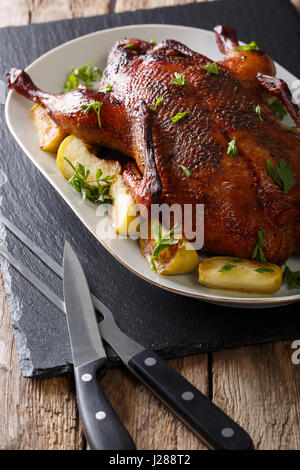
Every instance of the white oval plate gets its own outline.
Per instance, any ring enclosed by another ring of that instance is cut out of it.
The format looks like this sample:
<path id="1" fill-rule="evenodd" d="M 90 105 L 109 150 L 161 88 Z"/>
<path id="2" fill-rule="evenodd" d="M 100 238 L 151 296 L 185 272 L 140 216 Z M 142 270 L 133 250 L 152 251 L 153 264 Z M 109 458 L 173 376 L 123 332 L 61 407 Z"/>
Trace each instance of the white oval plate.
<path id="1" fill-rule="evenodd" d="M 80 197 L 58 172 L 54 156 L 41 151 L 36 133 L 29 113 L 32 103 L 19 95 L 10 91 L 7 98 L 5 111 L 7 124 L 14 137 L 23 150 L 73 210 L 79 218 L 91 232 L 113 256 L 134 273 L 153 284 L 176 293 L 223 305 L 248 308 L 253 307 L 273 307 L 290 303 L 300 299 L 300 293 L 296 290 L 290 290 L 283 286 L 275 295 L 271 296 L 244 294 L 239 292 L 211 289 L 199 285 L 197 281 L 197 272 L 184 275 L 166 276 L 160 276 L 152 272 L 147 262 L 141 255 L 138 242 L 133 240 L 119 239 L 111 240 L 100 238 L 97 234 L 96 226 L 104 217 L 98 215 L 95 206 L 88 201 L 83 203 Z M 79 66 L 91 61 L 100 68 L 105 69 L 107 56 L 114 42 L 122 37 L 134 37 L 148 40 L 153 35 L 157 41 L 170 38 L 178 40 L 193 49 L 204 54 L 214 60 L 218 60 L 222 57 L 216 45 L 215 37 L 213 32 L 195 28 L 169 25 L 150 25 L 149 24 L 114 28 L 89 34 L 66 43 L 54 49 L 43 55 L 25 69 L 40 88 L 52 92 L 63 92 L 63 84 L 72 66 Z M 282 78 L 290 85 L 297 78 L 277 64 L 277 75 Z M 300 256 L 293 256 L 289 261 L 289 266 L 293 269 L 300 270 Z M 256 38 L 247 38 L 251 41 Z"/>

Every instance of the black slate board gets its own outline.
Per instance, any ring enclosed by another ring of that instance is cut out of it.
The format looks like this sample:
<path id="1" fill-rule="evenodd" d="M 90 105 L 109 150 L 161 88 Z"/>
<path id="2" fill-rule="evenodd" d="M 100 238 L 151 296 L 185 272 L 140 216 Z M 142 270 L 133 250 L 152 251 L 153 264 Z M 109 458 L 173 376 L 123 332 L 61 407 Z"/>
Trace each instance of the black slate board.
<path id="1" fill-rule="evenodd" d="M 235 309 L 219 307 L 166 292 L 143 281 L 124 268 L 98 243 L 73 214 L 71 210 L 23 153 L 10 134 L 4 121 L 4 106 L 0 106 L 1 117 L 0 130 L 0 192 L 2 212 L 57 261 L 61 261 L 63 243 L 65 238 L 69 240 L 80 255 L 92 289 L 112 310 L 121 328 L 139 342 L 158 351 L 163 357 L 175 357 L 196 352 L 204 352 L 262 342 L 298 337 L 300 333 L 299 305 L 295 304 L 291 306 L 264 311 Z M 0 30 L 0 77 L 12 66 L 25 66 L 50 49 L 75 37 L 101 29 L 129 24 L 146 23 L 170 23 L 211 29 L 218 23 L 228 24 L 236 28 L 240 39 L 248 42 L 254 39 L 280 63 L 296 75 L 300 76 L 299 46 L 300 32 L 299 16 L 288 0 L 226 0 L 213 3 L 194 4 L 177 7 L 54 22 L 48 24 L 6 28 Z M 65 319 L 63 315 L 7 264 L 3 263 L 5 284 L 22 372 L 26 377 L 43 377 L 61 374 L 70 369 L 71 357 Z M 1 226 L 1 236 L 11 252 L 28 266 L 56 292 L 61 295 L 61 282 L 9 233 Z M 120 363 L 112 351 L 108 351 L 111 366 Z"/>

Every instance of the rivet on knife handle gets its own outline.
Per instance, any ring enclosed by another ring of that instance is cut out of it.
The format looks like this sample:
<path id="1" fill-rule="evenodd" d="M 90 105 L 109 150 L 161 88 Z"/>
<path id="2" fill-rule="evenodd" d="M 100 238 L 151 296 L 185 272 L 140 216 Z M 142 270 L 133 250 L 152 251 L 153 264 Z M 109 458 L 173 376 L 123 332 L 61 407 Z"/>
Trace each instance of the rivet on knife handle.
<path id="1" fill-rule="evenodd" d="M 97 376 L 99 371 L 105 368 L 105 359 L 98 359 L 90 363 L 79 366 L 74 369 L 76 385 L 77 398 L 80 415 L 86 437 L 90 447 L 94 450 L 134 450 L 135 446 L 129 434 L 121 422 L 111 406 L 99 385 Z"/>
<path id="2" fill-rule="evenodd" d="M 207 398 L 165 362 L 158 357 L 153 351 L 145 349 L 131 358 L 128 364 L 135 374 L 177 414 L 183 419 L 186 423 L 209 447 L 222 450 L 249 450 L 253 448 L 253 444 L 249 435 L 237 424 Z"/>

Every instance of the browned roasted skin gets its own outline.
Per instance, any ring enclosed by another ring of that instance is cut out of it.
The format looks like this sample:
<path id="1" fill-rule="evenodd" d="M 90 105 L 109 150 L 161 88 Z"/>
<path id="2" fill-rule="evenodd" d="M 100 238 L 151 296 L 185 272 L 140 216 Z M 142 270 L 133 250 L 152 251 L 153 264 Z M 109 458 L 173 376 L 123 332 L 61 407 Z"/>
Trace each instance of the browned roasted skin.
<path id="1" fill-rule="evenodd" d="M 35 94 L 28 91 L 33 85 L 20 83 L 14 76 L 17 72 L 11 73 L 9 80 L 12 88 L 46 107 L 57 124 L 87 141 L 117 148 L 133 158 L 137 165 L 131 164 L 124 170 L 124 178 L 137 202 L 145 202 L 147 206 L 154 202 L 205 205 L 205 249 L 219 254 L 250 258 L 257 241 L 257 230 L 265 230 L 264 254 L 270 262 L 283 263 L 291 253 L 299 248 L 300 194 L 300 139 L 298 134 L 287 130 L 277 122 L 265 105 L 257 86 L 256 75 L 260 72 L 271 75 L 274 71 L 263 53 L 249 52 L 247 56 L 247 67 L 243 69 L 245 60 L 240 54 L 232 60 L 224 60 L 219 63 L 219 75 L 213 75 L 201 68 L 209 59 L 174 41 L 166 41 L 154 47 L 147 42 L 134 39 L 125 39 L 117 43 L 111 51 L 100 88 L 104 88 L 109 82 L 113 87 L 113 92 L 107 95 L 95 91 L 79 89 L 64 95 Z M 275 167 L 283 157 L 291 166 L 296 183 L 286 195 L 281 188 L 268 174 L 266 162 L 270 159 Z M 79 106 L 92 100 L 103 102 L 101 110 L 102 129 L 98 128 L 96 113 L 84 114 Z M 175 72 L 183 73 L 188 83 L 183 86 L 170 84 Z M 235 136 L 239 153 L 235 158 L 227 154 L 228 144 Z M 186 117 L 174 124 L 170 118 L 183 111 L 189 111 Z M 193 177 L 187 177 L 179 165 L 187 166 L 193 173 Z M 262 122 L 253 109 L 258 103 L 262 109 Z M 164 98 L 155 111 L 151 111 L 158 97 Z"/>

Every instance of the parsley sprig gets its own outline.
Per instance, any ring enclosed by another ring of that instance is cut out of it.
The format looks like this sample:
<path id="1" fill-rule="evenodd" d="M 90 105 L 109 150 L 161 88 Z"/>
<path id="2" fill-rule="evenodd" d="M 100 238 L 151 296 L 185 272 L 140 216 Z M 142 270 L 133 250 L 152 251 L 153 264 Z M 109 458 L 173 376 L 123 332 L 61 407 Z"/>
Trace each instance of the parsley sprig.
<path id="1" fill-rule="evenodd" d="M 274 168 L 273 164 L 271 160 L 267 160 L 267 169 L 269 174 L 273 179 L 283 190 L 284 194 L 287 194 L 291 190 L 295 183 L 295 181 L 292 170 L 291 166 L 287 164 L 286 159 L 281 159 L 278 165 Z"/>
<path id="2" fill-rule="evenodd" d="M 92 87 L 93 83 L 99 81 L 103 74 L 100 68 L 93 66 L 93 62 L 89 62 L 87 65 L 74 68 L 72 68 L 68 78 L 64 86 L 64 87 L 67 92 L 77 88 L 81 84 L 89 88 Z"/>
<path id="3" fill-rule="evenodd" d="M 181 74 L 177 72 L 175 72 L 174 76 L 171 82 L 170 83 L 175 85 L 182 86 L 186 85 L 188 83 L 186 79 L 185 78 L 184 74 Z"/>
<path id="4" fill-rule="evenodd" d="M 219 71 L 218 66 L 216 62 L 207 62 L 207 64 L 205 65 L 201 65 L 201 68 L 212 74 L 218 75 L 219 73 Z"/>
<path id="5" fill-rule="evenodd" d="M 156 111 L 157 109 L 157 108 L 162 101 L 163 99 L 163 97 L 158 97 L 156 101 L 156 104 L 152 107 L 149 108 L 153 111 Z"/>
<path id="6" fill-rule="evenodd" d="M 90 174 L 90 170 L 85 170 L 85 166 L 78 162 L 75 167 L 65 156 L 64 159 L 73 169 L 74 173 L 68 182 L 73 185 L 77 192 L 81 193 L 83 200 L 87 199 L 96 204 L 99 203 L 107 203 L 111 204 L 113 201 L 111 196 L 109 193 L 111 184 L 113 179 L 114 179 L 115 175 L 108 175 L 102 179 L 102 170 L 99 168 L 96 172 L 96 180 L 92 181 L 87 181 Z"/>
<path id="7" fill-rule="evenodd" d="M 265 233 L 263 230 L 259 230 L 257 233 L 257 235 L 258 241 L 254 250 L 252 254 L 252 260 L 256 260 L 262 263 L 266 263 L 267 261 L 264 254 L 263 249 Z"/>
<path id="8" fill-rule="evenodd" d="M 161 258 L 160 256 L 161 252 L 170 246 L 178 244 L 178 239 L 174 238 L 174 235 L 180 231 L 178 224 L 175 224 L 173 228 L 169 231 L 163 235 L 162 232 L 162 228 L 160 224 L 155 222 L 152 226 L 152 232 L 157 236 L 157 240 L 154 246 L 153 251 L 151 255 L 151 264 L 152 270 L 157 273 L 157 269 L 155 263 L 155 259 L 158 259 L 161 263 Z"/>
<path id="9" fill-rule="evenodd" d="M 300 289 L 300 271 L 293 272 L 286 264 L 283 275 L 283 283 L 287 283 L 287 284 L 289 288 L 293 288 Z"/>
<path id="10" fill-rule="evenodd" d="M 251 41 L 248 45 L 242 46 L 236 46 L 234 49 L 234 50 L 239 51 L 257 51 L 260 49 L 255 41 Z"/>
<path id="11" fill-rule="evenodd" d="M 175 123 L 182 119 L 188 114 L 190 113 L 190 110 L 188 110 L 186 111 L 177 113 L 176 115 L 171 118 L 171 120 L 174 124 Z"/>
<path id="12" fill-rule="evenodd" d="M 84 110 L 84 114 L 86 114 L 92 110 L 96 113 L 98 118 L 98 124 L 100 129 L 101 127 L 101 123 L 100 114 L 101 108 L 103 103 L 101 102 L 96 101 L 92 101 L 88 104 L 84 104 L 79 107 Z"/>
<path id="13" fill-rule="evenodd" d="M 235 135 L 231 141 L 230 141 L 228 145 L 227 154 L 233 157 L 236 157 L 238 154 L 238 149 L 236 145 L 236 138 Z"/>
<path id="14" fill-rule="evenodd" d="M 157 43 L 154 36 L 152 36 L 149 41 L 151 45 L 156 45 Z"/>
<path id="15" fill-rule="evenodd" d="M 268 105 L 269 108 L 274 116 L 280 121 L 281 121 L 286 117 L 288 113 L 280 101 L 276 98 L 274 98 Z"/>

